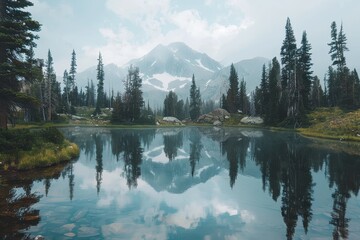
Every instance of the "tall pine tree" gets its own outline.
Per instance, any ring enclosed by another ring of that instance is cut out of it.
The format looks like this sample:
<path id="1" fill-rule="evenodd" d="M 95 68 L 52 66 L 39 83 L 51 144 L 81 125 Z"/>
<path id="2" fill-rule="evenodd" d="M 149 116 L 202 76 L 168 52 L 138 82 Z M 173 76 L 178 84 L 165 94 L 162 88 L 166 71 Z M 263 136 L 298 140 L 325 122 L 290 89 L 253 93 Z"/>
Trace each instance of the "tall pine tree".
<path id="1" fill-rule="evenodd" d="M 29 12 L 24 11 L 24 9 L 33 5 L 33 3 L 27 0 L 19 0 L 15 1 L 11 0 L 1 0 L 0 3 L 0 83 L 0 128 L 7 128 L 7 119 L 10 112 L 15 110 L 15 106 L 23 106 L 31 102 L 35 102 L 34 99 L 20 93 L 20 81 L 28 76 L 36 66 L 26 61 L 26 57 L 32 55 L 32 48 L 37 46 L 34 41 L 39 37 L 33 33 L 40 30 L 40 24 L 32 19 Z"/>
<path id="2" fill-rule="evenodd" d="M 312 78 L 313 71 L 311 70 L 313 63 L 312 65 L 311 58 L 311 52 L 310 52 L 312 48 L 308 41 L 306 31 L 304 31 L 302 36 L 301 45 L 299 49 L 298 50 L 298 61 L 297 68 L 298 66 L 298 71 L 300 71 L 299 77 L 300 77 L 299 81 L 301 81 L 301 94 L 302 102 L 306 110 L 310 109 L 310 100 L 309 102 L 311 86 L 313 77 Z"/>
<path id="3" fill-rule="evenodd" d="M 267 103 L 268 108 L 266 112 L 265 119 L 264 119 L 267 124 L 274 125 L 279 122 L 280 118 L 279 113 L 279 105 L 281 94 L 281 83 L 280 68 L 280 64 L 275 56 L 272 60 L 271 67 L 269 71 L 269 75 L 268 94 L 269 98 L 268 99 L 268 105 Z"/>
<path id="4" fill-rule="evenodd" d="M 230 71 L 229 82 L 230 86 L 227 92 L 226 104 L 227 110 L 231 113 L 236 113 L 240 106 L 239 99 L 239 82 L 238 75 L 235 68 L 233 64 L 232 63 L 230 67 Z"/>
<path id="5" fill-rule="evenodd" d="M 282 71 L 282 86 L 283 90 L 285 90 L 290 80 L 294 78 L 295 67 L 296 61 L 296 52 L 297 48 L 296 45 L 296 41 L 289 17 L 287 20 L 285 28 L 285 38 L 282 45 L 280 54 L 281 56 L 281 62 L 283 66 Z"/>
<path id="6" fill-rule="evenodd" d="M 47 111 L 46 120 L 51 121 L 52 119 L 52 115 L 55 111 L 56 106 L 57 104 L 55 101 L 56 96 L 53 93 L 56 86 L 55 87 L 56 81 L 56 75 L 54 71 L 53 63 L 53 59 L 50 50 L 48 50 L 48 55 L 47 59 L 45 63 L 45 79 L 44 87 L 45 85 L 44 94 L 44 101 Z"/>
<path id="7" fill-rule="evenodd" d="M 327 82 L 328 81 L 329 96 L 328 97 L 331 105 L 336 106 L 353 107 L 354 103 L 353 93 L 354 91 L 354 83 L 352 79 L 350 71 L 346 65 L 345 51 L 349 51 L 346 45 L 347 40 L 346 36 L 343 30 L 343 26 L 342 24 L 338 33 L 337 30 L 337 26 L 335 22 L 332 22 L 331 27 L 331 42 L 329 43 L 330 49 L 329 53 L 332 61 L 332 65 L 338 67 L 332 72 L 329 71 Z"/>
<path id="8" fill-rule="evenodd" d="M 97 89 L 97 95 L 96 108 L 93 114 L 96 115 L 102 114 L 101 113 L 101 108 L 104 107 L 104 80 L 105 76 L 103 62 L 102 57 L 100 52 L 99 55 L 97 69 L 97 78 L 98 82 Z"/>
<path id="9" fill-rule="evenodd" d="M 69 73 L 69 83 L 70 89 L 69 93 L 70 97 L 70 102 L 71 106 L 77 106 L 76 101 L 77 90 L 76 87 L 76 71 L 77 67 L 76 60 L 76 55 L 75 50 L 73 50 L 71 56 L 71 61 Z"/>
<path id="10" fill-rule="evenodd" d="M 130 66 L 126 80 L 125 85 L 125 92 L 123 96 L 123 99 L 125 115 L 124 117 L 129 121 L 131 122 L 135 122 L 139 120 L 141 116 L 141 110 L 144 105 L 143 94 L 142 96 L 143 93 L 141 89 L 142 85 L 142 80 L 140 77 L 139 68 L 137 67 Z"/>
<path id="11" fill-rule="evenodd" d="M 201 104 L 201 100 L 200 89 L 196 87 L 195 78 L 195 77 L 193 73 L 192 79 L 192 83 L 190 89 L 190 102 L 189 111 L 190 117 L 192 121 L 196 121 L 200 115 Z"/>

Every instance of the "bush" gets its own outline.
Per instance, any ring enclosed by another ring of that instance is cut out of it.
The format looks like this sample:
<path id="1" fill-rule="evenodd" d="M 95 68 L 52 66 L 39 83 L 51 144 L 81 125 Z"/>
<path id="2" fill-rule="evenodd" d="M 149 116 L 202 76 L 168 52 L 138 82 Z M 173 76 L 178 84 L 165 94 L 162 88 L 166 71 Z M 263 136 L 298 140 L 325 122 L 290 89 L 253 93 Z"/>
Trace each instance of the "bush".
<path id="1" fill-rule="evenodd" d="M 37 139 L 35 137 L 28 129 L 21 129 L 17 130 L 0 130 L 0 152 L 8 153 L 11 152 L 16 152 L 20 149 L 21 150 L 30 150 Z"/>
<path id="2" fill-rule="evenodd" d="M 40 134 L 42 138 L 45 142 L 50 142 L 56 144 L 61 144 L 63 143 L 65 139 L 63 135 L 57 128 L 53 127 L 49 127 L 49 128 L 42 129 Z"/>

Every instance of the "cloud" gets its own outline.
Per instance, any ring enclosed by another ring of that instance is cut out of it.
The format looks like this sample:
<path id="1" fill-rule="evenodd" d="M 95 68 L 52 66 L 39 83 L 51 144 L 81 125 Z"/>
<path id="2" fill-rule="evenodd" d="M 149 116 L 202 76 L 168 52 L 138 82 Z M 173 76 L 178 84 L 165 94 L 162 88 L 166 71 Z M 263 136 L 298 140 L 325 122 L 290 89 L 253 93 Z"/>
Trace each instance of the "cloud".
<path id="1" fill-rule="evenodd" d="M 314 69 L 321 65 L 321 75 L 330 63 L 328 56 L 328 47 L 330 24 L 334 20 L 339 23 L 343 21 L 350 51 L 347 55 L 349 65 L 355 61 L 360 52 L 358 45 L 360 38 L 356 26 L 353 22 L 359 19 L 357 10 L 360 6 L 360 1 L 320 0 L 290 1 L 284 0 L 273 1 L 251 0 L 219 0 L 193 1 L 159 0 L 155 1 L 139 0 L 107 0 L 103 2 L 90 1 L 85 9 L 96 12 L 98 21 L 93 21 L 83 12 L 77 13 L 78 8 L 84 8 L 83 4 L 61 0 L 54 2 L 42 0 L 34 0 L 34 5 L 32 12 L 43 25 L 39 43 L 43 48 L 41 55 L 46 56 L 47 49 L 52 48 L 56 65 L 62 65 L 61 72 L 69 65 L 69 56 L 73 48 L 81 49 L 82 53 L 77 51 L 79 69 L 83 69 L 87 66 L 95 65 L 99 50 L 103 53 L 104 62 L 122 65 L 135 58 L 141 57 L 157 45 L 180 41 L 185 43 L 194 49 L 205 53 L 226 65 L 244 59 L 259 56 L 271 58 L 279 55 L 280 49 L 284 37 L 286 17 L 290 17 L 298 44 L 303 30 L 307 30 L 309 40 L 313 48 Z M 69 52 L 69 54 L 58 54 L 60 48 Z M 77 18 L 86 19 L 82 21 Z"/>

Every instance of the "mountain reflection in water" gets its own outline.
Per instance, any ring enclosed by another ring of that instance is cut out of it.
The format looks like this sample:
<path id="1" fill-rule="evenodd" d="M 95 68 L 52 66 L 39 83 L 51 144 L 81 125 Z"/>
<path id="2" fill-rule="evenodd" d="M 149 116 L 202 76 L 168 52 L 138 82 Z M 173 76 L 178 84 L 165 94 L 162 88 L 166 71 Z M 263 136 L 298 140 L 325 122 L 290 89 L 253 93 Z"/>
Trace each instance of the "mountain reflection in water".
<path id="1" fill-rule="evenodd" d="M 71 236 L 98 239 L 118 238 L 171 239 L 197 239 L 207 237 L 211 239 L 240 238 L 260 239 L 265 235 L 270 239 L 316 238 L 335 239 L 360 238 L 360 211 L 358 194 L 360 183 L 360 157 L 356 154 L 359 145 L 354 145 L 307 139 L 293 133 L 279 133 L 249 129 L 194 127 L 190 128 L 128 129 L 84 128 L 67 128 L 61 129 L 69 139 L 79 145 L 81 153 L 77 161 L 53 168 L 51 173 L 45 171 L 15 176 L 9 174 L 1 175 L 0 204 L 0 237 L 6 239 L 33 237 L 38 234 L 51 238 Z"/>

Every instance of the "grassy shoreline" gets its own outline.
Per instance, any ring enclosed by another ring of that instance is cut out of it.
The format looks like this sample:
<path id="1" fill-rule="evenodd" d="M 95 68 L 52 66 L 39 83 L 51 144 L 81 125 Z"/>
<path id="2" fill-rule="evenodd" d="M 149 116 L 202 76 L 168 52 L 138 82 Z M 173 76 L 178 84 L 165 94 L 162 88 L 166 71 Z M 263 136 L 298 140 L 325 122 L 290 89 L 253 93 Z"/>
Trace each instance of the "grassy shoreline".
<path id="1" fill-rule="evenodd" d="M 337 107 L 331 108 L 318 108 L 306 115 L 310 124 L 306 127 L 294 129 L 290 128 L 267 126 L 263 125 L 241 124 L 239 116 L 236 116 L 231 120 L 224 122 L 223 127 L 240 127 L 247 128 L 264 129 L 272 131 L 289 131 L 296 132 L 306 137 L 309 137 L 323 139 L 360 142 L 360 110 L 349 111 L 343 110 Z M 213 126 L 212 124 L 198 123 L 187 123 L 183 125 L 165 124 L 167 125 L 148 125 L 114 124 L 101 120 L 97 121 L 93 119 L 91 121 L 87 120 L 81 121 L 70 121 L 66 123 L 51 123 L 29 124 L 21 124 L 16 126 L 16 128 L 33 128 L 56 127 L 62 128 L 63 127 L 91 127 L 122 128 L 126 129 L 133 128 L 167 128 L 178 127 L 195 126 L 199 127 L 204 126 Z M 81 114 L 86 120 L 86 114 Z"/>
<path id="2" fill-rule="evenodd" d="M 16 129 L 5 131 L 4 130 L 0 131 L 0 140 L 1 144 L 0 153 L 0 170 L 9 171 L 18 171 L 29 170 L 48 167 L 61 163 L 69 161 L 79 156 L 80 151 L 78 146 L 74 143 L 72 143 L 65 139 L 63 135 L 55 128 L 45 128 L 40 130 L 32 131 L 28 129 Z"/>

